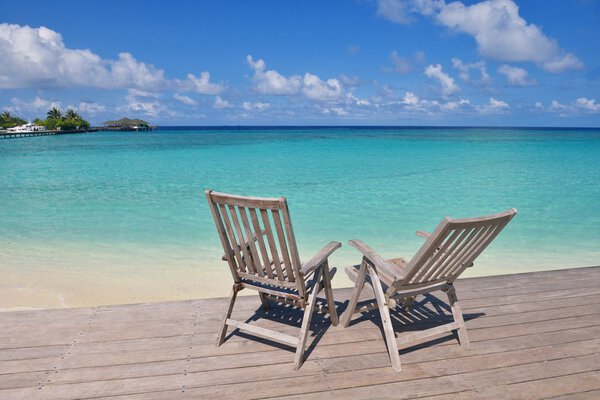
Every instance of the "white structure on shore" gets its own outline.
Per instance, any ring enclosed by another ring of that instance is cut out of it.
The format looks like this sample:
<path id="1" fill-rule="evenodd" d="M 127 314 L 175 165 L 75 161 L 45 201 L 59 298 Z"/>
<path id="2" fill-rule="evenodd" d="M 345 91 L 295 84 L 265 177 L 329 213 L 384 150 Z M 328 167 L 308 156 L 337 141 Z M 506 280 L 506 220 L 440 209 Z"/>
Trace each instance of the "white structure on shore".
<path id="1" fill-rule="evenodd" d="M 31 123 L 28 123 L 23 125 L 7 129 L 7 133 L 25 133 L 42 132 L 47 130 L 47 128 L 43 126 L 36 125 Z"/>

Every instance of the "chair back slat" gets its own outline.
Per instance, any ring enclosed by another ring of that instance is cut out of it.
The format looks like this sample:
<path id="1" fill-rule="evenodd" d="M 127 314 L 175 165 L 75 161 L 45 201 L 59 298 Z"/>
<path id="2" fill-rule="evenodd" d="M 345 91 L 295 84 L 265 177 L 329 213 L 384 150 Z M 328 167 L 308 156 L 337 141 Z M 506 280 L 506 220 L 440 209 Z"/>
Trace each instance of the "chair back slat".
<path id="1" fill-rule="evenodd" d="M 253 235 L 253 229 L 250 225 L 249 220 L 247 214 L 246 208 L 242 207 L 238 207 L 238 211 L 240 215 L 242 224 L 246 235 L 246 240 L 248 244 L 247 248 L 249 249 L 251 257 L 251 261 L 254 267 L 255 271 L 260 276 L 265 276 L 264 267 L 261 262 L 257 249 L 256 244 L 256 240 L 252 240 L 257 237 L 260 230 L 257 231 L 257 235 Z"/>
<path id="2" fill-rule="evenodd" d="M 275 268 L 278 279 L 283 280 L 284 275 L 283 271 L 281 267 L 281 260 L 278 253 L 277 246 L 275 242 L 273 232 L 269 218 L 268 213 L 266 209 L 260 209 L 261 216 L 264 226 L 271 253 L 273 264 Z"/>
<path id="3" fill-rule="evenodd" d="M 288 209 L 286 199 L 282 198 L 277 199 L 235 196 L 211 191 L 207 191 L 206 196 L 225 252 L 225 256 L 235 279 L 254 279 L 262 284 L 266 283 L 288 288 L 295 287 L 302 297 L 305 293 L 304 283 L 299 274 L 301 266 Z"/>
<path id="4" fill-rule="evenodd" d="M 265 268 L 265 272 L 270 279 L 274 277 L 269 256 L 267 250 L 264 240 L 264 235 L 260 234 L 257 239 L 259 246 L 262 258 L 262 264 Z M 251 219 L 255 232 L 264 232 L 260 225 L 257 214 L 256 209 L 250 207 L 249 211 Z"/>
<path id="5" fill-rule="evenodd" d="M 238 269 L 243 272 L 246 272 L 246 268 L 240 248 L 237 244 L 238 240 L 235 235 L 233 231 L 232 224 L 228 212 L 224 204 L 218 204 L 218 210 L 217 217 L 225 222 L 225 229 L 222 233 L 227 237 L 228 250 L 224 251 L 226 256 L 233 254 L 236 259 L 231 261 L 237 261 L 237 266 L 233 264 L 233 267 Z"/>
<path id="6" fill-rule="evenodd" d="M 279 212 L 278 210 L 273 210 L 272 214 L 277 234 L 278 242 L 286 272 L 288 280 L 294 281 L 295 277 L 293 272 L 291 260 L 286 242 L 286 238 L 284 234 Z"/>
<path id="7" fill-rule="evenodd" d="M 235 228 L 235 233 L 237 236 L 237 242 L 243 255 L 243 259 L 248 273 L 256 273 L 256 269 L 254 265 L 252 257 L 248 249 L 249 243 L 252 239 L 251 237 L 245 237 L 242 231 L 240 224 L 240 217 L 238 213 L 239 209 L 231 205 L 228 205 L 229 215 L 232 221 Z"/>
<path id="8" fill-rule="evenodd" d="M 436 268 L 443 259 L 441 257 L 448 249 L 452 244 L 460 232 L 456 231 L 453 231 L 452 235 L 447 238 L 439 247 L 433 250 L 431 258 L 426 268 L 421 268 L 421 270 L 415 275 L 415 279 L 429 280 L 436 270 Z"/>
<path id="9" fill-rule="evenodd" d="M 471 264 L 492 241 L 516 214 L 516 210 L 512 209 L 501 213 L 482 217 L 466 219 L 456 219 L 444 218 L 407 266 L 407 273 L 402 281 L 402 285 L 421 285 L 431 282 L 447 281 L 452 282 Z"/>

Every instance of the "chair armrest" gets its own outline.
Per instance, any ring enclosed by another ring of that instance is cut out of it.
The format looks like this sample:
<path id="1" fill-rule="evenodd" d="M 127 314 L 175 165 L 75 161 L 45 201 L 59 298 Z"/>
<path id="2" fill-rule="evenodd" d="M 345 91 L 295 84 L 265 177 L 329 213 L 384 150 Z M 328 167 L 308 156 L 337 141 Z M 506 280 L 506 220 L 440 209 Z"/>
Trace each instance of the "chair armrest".
<path id="1" fill-rule="evenodd" d="M 428 239 L 431 235 L 430 233 L 423 231 L 416 231 L 416 235 L 421 237 L 425 239 Z"/>
<path id="2" fill-rule="evenodd" d="M 300 274 L 304 276 L 308 275 L 314 271 L 318 267 L 324 263 L 333 252 L 337 249 L 341 247 L 341 243 L 333 241 L 322 248 L 313 258 L 303 265 L 300 270 Z"/>
<path id="3" fill-rule="evenodd" d="M 258 237 L 257 233 L 253 233 L 252 236 L 252 242 L 256 242 L 257 241 L 259 236 Z M 249 248 L 250 243 L 248 242 L 244 242 L 245 245 L 247 250 L 250 251 L 250 246 Z M 224 254 L 223 253 L 222 259 L 223 261 L 227 261 L 227 256 Z M 266 231 L 262 230 L 261 229 L 260 234 L 264 236 L 266 233 Z M 237 246 L 240 250 L 241 249 L 239 245 Z"/>
<path id="4" fill-rule="evenodd" d="M 395 265 L 389 262 L 384 259 L 366 244 L 359 240 L 349 240 L 349 244 L 354 247 L 362 253 L 375 267 L 377 271 L 386 275 L 394 281 L 403 279 L 403 276 L 399 275 L 396 269 Z"/>

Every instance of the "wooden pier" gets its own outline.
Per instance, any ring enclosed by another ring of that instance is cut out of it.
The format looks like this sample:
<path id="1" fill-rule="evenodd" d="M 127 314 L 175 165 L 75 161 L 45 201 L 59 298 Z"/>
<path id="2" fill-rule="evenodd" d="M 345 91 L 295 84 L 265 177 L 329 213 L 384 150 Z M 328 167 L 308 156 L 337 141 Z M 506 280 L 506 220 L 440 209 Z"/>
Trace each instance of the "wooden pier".
<path id="1" fill-rule="evenodd" d="M 39 131 L 33 132 L 0 132 L 0 139 L 9 139 L 29 137 L 42 136 L 56 135 L 77 134 L 81 134 L 95 132 L 99 130 L 95 129 L 89 129 L 87 130 L 64 130 L 66 131 L 58 130 Z"/>
<path id="2" fill-rule="evenodd" d="M 392 371 L 377 317 L 360 318 L 346 329 L 329 326 L 328 319 L 314 315 L 306 361 L 299 371 L 293 371 L 293 349 L 239 333 L 232 333 L 220 348 L 213 341 L 228 300 L 223 298 L 162 303 L 0 313 L 0 399 L 257 399 L 454 399 L 600 399 L 600 267 L 583 268 L 467 279 L 461 279 L 456 284 L 471 339 L 471 350 L 463 350 L 452 335 L 401 351 L 403 372 Z M 260 304 L 258 296 L 239 298 L 233 317 L 266 327 L 278 326 L 279 331 L 291 333 L 299 329 L 300 313 L 281 312 L 281 305 L 257 313 L 264 318 L 255 320 L 254 315 Z M 437 296 L 418 301 L 410 314 L 393 311 L 392 317 L 399 330 L 412 330 L 434 325 L 445 319 L 448 309 Z M 335 290 L 336 299 L 341 312 L 347 302 L 350 289 Z"/>

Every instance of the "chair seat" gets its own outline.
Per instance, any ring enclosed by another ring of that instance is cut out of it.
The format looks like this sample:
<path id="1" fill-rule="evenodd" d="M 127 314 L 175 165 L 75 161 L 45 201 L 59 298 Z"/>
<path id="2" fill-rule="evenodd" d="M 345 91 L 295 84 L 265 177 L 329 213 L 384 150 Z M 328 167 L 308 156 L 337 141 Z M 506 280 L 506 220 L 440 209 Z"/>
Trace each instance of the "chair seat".
<path id="1" fill-rule="evenodd" d="M 401 258 L 395 258 L 386 260 L 392 267 L 395 273 L 399 276 L 404 276 L 407 263 L 405 259 Z M 345 271 L 348 276 L 354 283 L 357 277 L 360 265 L 353 265 L 345 268 Z M 379 276 L 382 281 L 386 286 L 390 286 L 394 280 L 386 274 L 380 274 Z"/>

